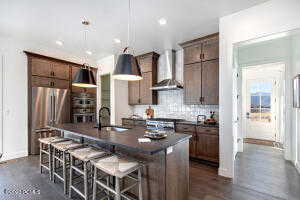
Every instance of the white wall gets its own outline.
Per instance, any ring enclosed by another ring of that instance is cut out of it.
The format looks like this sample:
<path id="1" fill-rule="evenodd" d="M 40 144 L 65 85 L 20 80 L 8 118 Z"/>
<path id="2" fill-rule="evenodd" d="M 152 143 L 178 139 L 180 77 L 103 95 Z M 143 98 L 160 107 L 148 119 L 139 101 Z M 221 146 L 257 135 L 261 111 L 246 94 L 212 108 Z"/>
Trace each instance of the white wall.
<path id="1" fill-rule="evenodd" d="M 220 117 L 220 163 L 219 174 L 228 177 L 234 177 L 234 150 L 233 152 L 234 140 L 233 125 L 234 117 L 232 112 L 234 107 L 233 102 L 234 97 L 227 94 L 233 94 L 233 47 L 235 43 L 249 40 L 268 35 L 286 31 L 298 28 L 300 28 L 300 0 L 272 0 L 267 2 L 225 17 L 221 17 L 219 26 L 220 36 Z M 291 102 L 287 102 L 287 106 L 291 106 Z"/>
<path id="2" fill-rule="evenodd" d="M 28 135 L 27 126 L 28 121 L 27 116 L 28 111 L 27 108 L 27 56 L 22 52 L 25 50 L 34 52 L 49 56 L 55 57 L 79 63 L 83 60 L 78 56 L 69 54 L 61 49 L 51 49 L 44 46 L 45 45 L 34 44 L 30 42 L 19 41 L 10 38 L 0 37 L 0 52 L 3 52 L 4 58 L 4 76 L 3 107 L 4 111 L 3 124 L 3 141 L 4 153 L 0 161 L 12 159 L 28 155 L 27 142 Z M 95 66 L 92 60 L 90 63 Z"/>
<path id="3" fill-rule="evenodd" d="M 117 125 L 121 125 L 122 123 L 121 118 L 125 117 L 129 117 L 132 113 L 132 109 L 131 108 L 128 104 L 128 82 L 126 81 L 116 80 L 111 76 L 111 82 L 110 80 L 111 85 L 110 87 L 111 91 L 110 97 L 111 103 L 111 124 Z M 115 67 L 115 63 L 117 58 L 118 57 L 113 55 L 102 59 L 98 61 L 98 76 L 99 84 L 97 85 L 100 85 L 100 77 L 101 75 L 112 74 Z M 100 108 L 101 104 L 101 89 L 99 86 L 98 91 L 98 97 L 97 95 L 98 100 L 97 105 L 98 103 L 98 109 Z"/>

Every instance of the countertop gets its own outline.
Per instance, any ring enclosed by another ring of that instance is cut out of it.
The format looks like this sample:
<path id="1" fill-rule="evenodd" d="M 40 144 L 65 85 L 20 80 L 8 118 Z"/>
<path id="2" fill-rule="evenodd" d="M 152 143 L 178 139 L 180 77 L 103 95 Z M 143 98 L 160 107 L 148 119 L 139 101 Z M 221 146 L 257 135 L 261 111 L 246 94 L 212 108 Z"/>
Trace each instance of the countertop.
<path id="1" fill-rule="evenodd" d="M 220 126 L 218 124 L 214 125 L 205 124 L 202 122 L 198 123 L 200 122 L 197 123 L 196 121 L 180 121 L 178 122 L 177 123 L 177 124 L 181 124 L 194 125 L 206 127 L 212 127 L 217 128 Z"/>
<path id="2" fill-rule="evenodd" d="M 195 121 L 190 121 L 187 120 L 183 121 L 179 121 L 175 123 L 180 124 L 194 125 L 206 127 L 211 127 L 218 128 L 219 126 L 218 124 L 214 125 L 211 125 L 202 123 L 198 123 Z M 140 118 L 123 118 L 121 119 L 131 120 L 142 121 L 146 121 L 146 119 Z"/>
<path id="3" fill-rule="evenodd" d="M 161 151 L 166 149 L 171 146 L 175 145 L 191 138 L 191 135 L 179 133 L 172 132 L 168 133 L 168 136 L 164 139 L 156 140 L 152 140 L 148 143 L 142 143 L 138 142 L 138 138 L 142 138 L 146 130 L 146 129 L 142 127 L 137 127 L 121 132 L 115 131 L 99 130 L 93 127 L 96 125 L 93 123 L 80 123 L 76 124 L 72 123 L 67 123 L 65 124 L 59 124 L 48 126 L 51 128 L 56 129 L 61 131 L 65 131 L 69 133 L 77 136 L 94 140 L 103 143 L 120 147 L 129 150 L 146 154 L 154 154 Z"/>

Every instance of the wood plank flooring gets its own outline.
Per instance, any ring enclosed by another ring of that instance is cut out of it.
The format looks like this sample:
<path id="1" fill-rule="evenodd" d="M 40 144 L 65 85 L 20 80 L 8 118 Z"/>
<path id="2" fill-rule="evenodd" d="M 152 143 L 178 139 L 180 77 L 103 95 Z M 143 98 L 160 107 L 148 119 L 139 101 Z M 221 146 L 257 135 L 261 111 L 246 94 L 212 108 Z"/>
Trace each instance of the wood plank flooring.
<path id="1" fill-rule="evenodd" d="M 293 165 L 289 162 L 283 160 L 281 151 L 270 147 L 251 144 L 245 144 L 245 152 L 238 154 L 236 164 L 236 178 L 232 181 L 217 175 L 217 168 L 193 161 L 190 162 L 190 194 L 187 200 L 300 200 L 300 177 Z M 68 199 L 63 194 L 62 186 L 59 184 L 54 184 L 49 181 L 47 174 L 40 175 L 38 165 L 38 156 L 32 156 L 0 164 L 0 200 L 15 200 L 28 199 L 41 200 Z M 12 189 L 35 190 L 40 191 L 38 194 L 8 195 L 3 191 L 6 189 Z"/>

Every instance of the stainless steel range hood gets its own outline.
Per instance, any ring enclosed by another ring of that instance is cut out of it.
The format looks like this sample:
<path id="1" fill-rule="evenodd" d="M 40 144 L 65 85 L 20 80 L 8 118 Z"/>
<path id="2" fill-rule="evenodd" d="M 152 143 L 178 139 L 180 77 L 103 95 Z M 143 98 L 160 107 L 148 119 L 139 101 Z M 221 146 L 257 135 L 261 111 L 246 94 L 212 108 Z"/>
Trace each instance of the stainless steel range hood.
<path id="1" fill-rule="evenodd" d="M 166 78 L 153 86 L 153 87 L 149 89 L 153 90 L 157 90 L 159 91 L 166 90 L 176 90 L 181 89 L 184 87 L 176 80 L 175 79 L 175 68 L 176 54 L 175 50 L 166 50 L 165 53 L 165 62 L 167 73 Z"/>

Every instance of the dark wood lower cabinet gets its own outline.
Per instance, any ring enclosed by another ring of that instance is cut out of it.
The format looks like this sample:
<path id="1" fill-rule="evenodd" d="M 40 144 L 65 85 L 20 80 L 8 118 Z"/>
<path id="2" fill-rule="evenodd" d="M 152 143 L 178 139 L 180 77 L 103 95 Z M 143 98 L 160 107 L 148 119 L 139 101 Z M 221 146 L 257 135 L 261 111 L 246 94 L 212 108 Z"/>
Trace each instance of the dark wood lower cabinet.
<path id="1" fill-rule="evenodd" d="M 193 136 L 190 140 L 189 145 L 189 153 L 190 157 L 205 160 L 212 162 L 219 163 L 219 141 L 218 128 L 214 127 L 207 127 L 192 125 L 182 124 L 180 124 L 176 126 L 176 132 L 181 133 L 189 134 Z"/>

